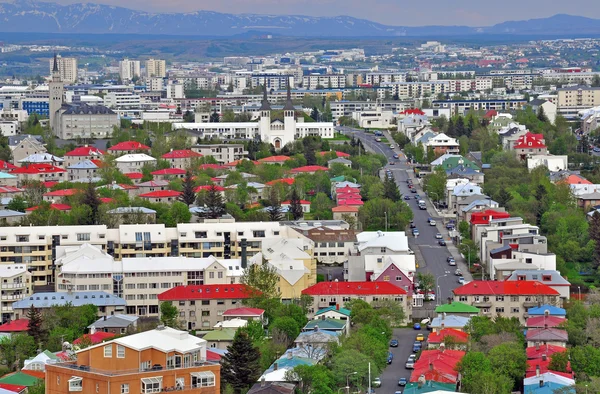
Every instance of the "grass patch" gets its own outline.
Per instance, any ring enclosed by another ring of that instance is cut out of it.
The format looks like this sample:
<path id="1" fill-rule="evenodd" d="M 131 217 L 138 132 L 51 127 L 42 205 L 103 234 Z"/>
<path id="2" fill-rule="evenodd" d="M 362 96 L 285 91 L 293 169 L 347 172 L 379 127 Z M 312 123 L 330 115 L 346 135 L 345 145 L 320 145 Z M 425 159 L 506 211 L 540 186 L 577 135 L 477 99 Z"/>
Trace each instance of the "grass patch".
<path id="1" fill-rule="evenodd" d="M 334 138 L 330 139 L 327 140 L 330 141 L 350 141 L 351 139 L 351 138 L 343 134 L 339 133 L 335 133 Z"/>

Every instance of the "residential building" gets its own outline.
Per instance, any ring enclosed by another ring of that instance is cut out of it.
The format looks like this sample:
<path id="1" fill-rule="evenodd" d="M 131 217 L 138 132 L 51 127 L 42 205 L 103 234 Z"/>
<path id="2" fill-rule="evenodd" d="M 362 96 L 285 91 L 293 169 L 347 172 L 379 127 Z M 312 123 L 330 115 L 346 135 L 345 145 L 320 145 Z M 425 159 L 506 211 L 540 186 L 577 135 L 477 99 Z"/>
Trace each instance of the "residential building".
<path id="1" fill-rule="evenodd" d="M 542 373 L 537 373 L 533 376 L 527 377 L 523 380 L 524 394 L 550 394 L 556 392 L 561 392 L 567 394 L 575 394 L 575 379 L 563 376 L 555 372 L 550 371 Z"/>
<path id="2" fill-rule="evenodd" d="M 172 150 L 165 154 L 161 158 L 169 162 L 172 168 L 181 169 L 190 169 L 194 161 L 202 157 L 203 155 L 192 150 L 184 149 L 186 150 Z"/>
<path id="3" fill-rule="evenodd" d="M 294 394 L 296 385 L 292 383 L 278 382 L 266 382 L 266 380 L 262 380 L 258 383 L 254 384 L 247 394 Z"/>
<path id="4" fill-rule="evenodd" d="M 0 121 L 0 132 L 1 132 L 3 136 L 12 136 L 17 135 L 20 131 L 21 130 L 20 123 L 16 121 Z"/>
<path id="5" fill-rule="evenodd" d="M 314 242 L 314 256 L 321 264 L 333 264 L 346 262 L 348 258 L 349 251 L 353 246 L 356 241 L 356 233 L 352 230 L 339 230 L 329 229 L 321 227 L 319 228 L 303 231 L 303 234 Z"/>
<path id="6" fill-rule="evenodd" d="M 333 217 L 334 220 L 345 220 L 354 219 L 356 224 L 358 217 L 358 213 L 359 209 L 358 206 L 341 205 L 333 208 L 332 207 Z"/>
<path id="7" fill-rule="evenodd" d="M 259 321 L 265 324 L 267 319 L 264 314 L 266 312 L 262 309 L 258 308 L 240 307 L 235 308 L 226 310 L 222 315 L 225 321 L 240 319 L 248 321 Z"/>
<path id="8" fill-rule="evenodd" d="M 106 316 L 125 312 L 125 300 L 115 295 L 102 291 L 71 291 L 67 292 L 49 292 L 35 293 L 13 303 L 13 307 L 16 317 L 26 317 L 28 311 L 32 306 L 37 310 L 41 310 L 57 306 L 62 306 L 69 304 L 76 307 L 89 304 L 94 305 L 98 308 L 98 314 Z"/>
<path id="9" fill-rule="evenodd" d="M 26 164 L 21 167 L 11 170 L 9 173 L 18 177 L 18 183 L 21 184 L 25 181 L 39 181 L 43 182 L 52 181 L 59 181 L 67 180 L 67 171 L 62 168 L 48 164 Z"/>
<path id="10" fill-rule="evenodd" d="M 125 82 L 129 82 L 141 76 L 141 72 L 140 61 L 134 60 L 125 59 L 119 62 L 119 76 L 121 80 Z"/>
<path id="11" fill-rule="evenodd" d="M 69 57 L 65 57 L 57 56 L 56 61 L 61 80 L 66 83 L 72 84 L 77 82 L 78 77 L 77 62 L 76 58 Z M 50 74 L 52 74 L 54 67 L 54 59 L 50 59 L 49 66 Z"/>
<path id="12" fill-rule="evenodd" d="M 522 108 L 527 104 L 527 100 L 523 99 L 499 99 L 495 100 L 434 100 L 432 103 L 432 109 L 450 109 L 452 116 L 457 115 L 465 115 L 467 111 L 471 110 L 478 111 L 484 111 L 495 110 L 499 112 L 508 112 L 518 110 Z"/>
<path id="13" fill-rule="evenodd" d="M 457 365 L 462 359 L 466 353 L 465 351 L 446 349 L 437 349 L 433 350 L 423 350 L 414 365 L 414 369 L 411 374 L 410 382 L 432 381 L 432 382 L 453 384 L 455 387 L 459 380 L 459 373 L 457 369 Z"/>
<path id="14" fill-rule="evenodd" d="M 161 59 L 148 59 L 145 63 L 146 78 L 156 78 L 154 77 L 162 78 L 166 78 L 166 61 Z"/>
<path id="15" fill-rule="evenodd" d="M 319 319 L 323 318 L 323 316 L 327 319 L 349 320 L 351 315 L 351 311 L 338 305 L 335 305 L 318 310 L 314 315 L 315 319 Z"/>
<path id="16" fill-rule="evenodd" d="M 431 148 L 436 155 L 446 154 L 447 153 L 454 154 L 458 154 L 460 150 L 460 146 L 457 140 L 453 138 L 449 137 L 445 133 L 440 133 L 427 140 L 423 145 L 424 150 L 426 151 Z"/>
<path id="17" fill-rule="evenodd" d="M 120 125 L 118 114 L 103 105 L 89 105 L 82 102 L 78 103 L 63 104 L 58 112 L 58 130 L 54 130 L 54 134 L 63 139 L 92 138 L 106 138 L 111 137 L 114 127 Z"/>
<path id="18" fill-rule="evenodd" d="M 558 109 L 558 113 L 567 118 L 573 118 L 577 117 L 579 111 L 588 109 L 594 107 L 600 106 L 600 88 L 596 87 L 578 86 L 570 86 L 557 89 L 557 100 L 556 104 Z"/>
<path id="19" fill-rule="evenodd" d="M 46 389 L 48 394 L 58 394 L 77 391 L 87 394 L 96 393 L 118 394 L 131 393 L 155 393 L 176 390 L 182 393 L 214 394 L 220 392 L 220 365 L 206 359 L 207 346 L 205 341 L 186 332 L 160 326 L 156 329 L 119 338 L 83 349 L 76 352 L 76 360 L 46 366 Z"/>
<path id="20" fill-rule="evenodd" d="M 220 164 L 224 164 L 229 163 L 246 158 L 248 153 L 245 149 L 243 144 L 210 144 L 208 145 L 198 145 L 192 146 L 192 150 L 204 156 L 212 156 Z"/>
<path id="21" fill-rule="evenodd" d="M 435 312 L 439 315 L 446 314 L 458 316 L 470 317 L 479 314 L 479 309 L 471 305 L 460 302 L 454 301 L 450 301 L 452 302 L 442 304 L 436 307 Z"/>
<path id="22" fill-rule="evenodd" d="M 141 100 L 140 95 L 133 92 L 127 91 L 122 92 L 111 92 L 107 94 L 104 98 L 104 104 L 108 107 L 116 111 L 122 110 L 137 109 L 141 107 Z"/>
<path id="23" fill-rule="evenodd" d="M 218 349 L 222 351 L 226 351 L 228 347 L 232 344 L 236 333 L 238 328 L 220 328 L 209 331 L 202 337 L 207 343 L 207 347 L 212 350 L 214 349 Z"/>
<path id="24" fill-rule="evenodd" d="M 461 331 L 466 331 L 466 327 L 470 321 L 470 316 L 456 315 L 441 313 L 440 315 L 432 319 L 431 323 L 429 325 L 431 328 L 432 333 L 436 333 L 440 332 L 445 329 L 453 329 Z"/>
<path id="25" fill-rule="evenodd" d="M 527 330 L 526 339 L 528 347 L 534 347 L 540 345 L 544 345 L 566 347 L 568 339 L 568 335 L 567 331 L 562 329 L 549 327 L 546 323 L 542 328 L 531 328 Z"/>
<path id="26" fill-rule="evenodd" d="M 427 337 L 427 349 L 438 349 L 442 347 L 446 349 L 461 350 L 467 351 L 468 335 L 466 332 L 451 328 L 444 328 L 437 332 L 429 334 Z"/>
<path id="27" fill-rule="evenodd" d="M 16 301 L 19 301 L 31 294 L 32 290 L 32 275 L 27 269 L 26 264 L 0 264 L 0 288 L 2 292 L 1 307 L 1 322 L 4 323 L 8 321 L 18 319 L 13 306 Z"/>
<path id="28" fill-rule="evenodd" d="M 177 286 L 158 295 L 159 302 L 170 302 L 178 308 L 179 314 L 178 320 L 189 330 L 206 330 L 212 328 L 218 323 L 224 321 L 224 315 L 227 310 L 242 306 L 242 301 L 251 296 L 251 291 L 245 285 L 239 284 L 224 284 Z"/>
<path id="29" fill-rule="evenodd" d="M 118 157 L 115 160 L 116 165 L 120 172 L 125 173 L 137 172 L 141 172 L 142 168 L 146 165 L 150 165 L 155 163 L 156 159 L 146 154 L 142 153 L 138 153 L 134 154 L 126 154 Z"/>
<path id="30" fill-rule="evenodd" d="M 96 178 L 98 170 L 100 170 L 102 163 L 100 160 L 83 160 L 79 162 L 71 165 L 67 167 L 68 179 L 70 181 L 79 181 L 86 180 L 92 178 Z"/>
<path id="31" fill-rule="evenodd" d="M 309 309 L 309 316 L 313 316 L 316 311 L 332 306 L 343 305 L 353 299 L 360 299 L 369 303 L 380 300 L 386 299 L 390 299 L 400 303 L 406 315 L 408 321 L 412 313 L 412 302 L 407 295 L 405 290 L 390 283 L 382 282 L 362 282 L 320 282 L 303 290 L 302 293 L 313 297 L 313 304 Z"/>
<path id="32" fill-rule="evenodd" d="M 145 153 L 149 153 L 151 148 L 139 142 L 135 141 L 125 141 L 117 144 L 108 148 L 108 152 L 116 156 L 120 156 L 128 154 Z"/>
<path id="33" fill-rule="evenodd" d="M 47 152 L 46 148 L 40 141 L 35 138 L 31 137 L 25 137 L 19 141 L 14 145 L 10 145 L 12 150 L 13 164 L 17 164 L 21 160 L 33 154 L 42 154 Z"/>
<path id="34" fill-rule="evenodd" d="M 117 335 L 126 333 L 131 330 L 131 331 L 136 330 L 139 317 L 130 315 L 120 314 L 114 314 L 116 315 L 103 316 L 95 322 L 89 325 L 88 328 L 91 335 L 97 332 L 112 333 Z"/>
<path id="35" fill-rule="evenodd" d="M 512 274 L 504 279 L 508 281 L 538 281 L 554 289 L 560 294 L 560 298 L 564 300 L 570 300 L 570 282 L 566 279 L 556 270 L 544 270 L 539 268 L 542 268 L 533 266 L 531 270 L 516 270 L 512 272 Z"/>
<path id="36" fill-rule="evenodd" d="M 547 303 L 553 305 L 561 305 L 562 301 L 558 292 L 543 283 L 535 281 L 473 281 L 453 290 L 454 300 L 470 304 L 480 309 L 480 314 L 484 316 L 493 316 L 497 315 L 509 318 L 515 317 L 519 319 L 523 325 L 526 323 L 526 310 L 530 307 Z"/>
<path id="37" fill-rule="evenodd" d="M 64 154 L 64 162 L 65 168 L 75 164 L 85 160 L 100 160 L 107 153 L 93 146 L 84 145 L 76 148 Z"/>

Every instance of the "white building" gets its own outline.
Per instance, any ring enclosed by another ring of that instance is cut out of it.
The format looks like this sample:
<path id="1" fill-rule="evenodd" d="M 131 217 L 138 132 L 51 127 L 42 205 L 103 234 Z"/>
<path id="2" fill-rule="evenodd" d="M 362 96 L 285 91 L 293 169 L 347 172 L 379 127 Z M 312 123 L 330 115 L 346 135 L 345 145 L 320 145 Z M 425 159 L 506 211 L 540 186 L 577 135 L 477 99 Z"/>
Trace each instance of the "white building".
<path id="1" fill-rule="evenodd" d="M 6 137 L 11 136 L 13 136 L 19 133 L 20 129 L 20 123 L 16 121 L 0 121 L 0 131 L 2 135 Z"/>
<path id="2" fill-rule="evenodd" d="M 141 70 L 140 61 L 134 60 L 125 59 L 119 62 L 119 75 L 122 81 L 130 81 L 141 76 Z"/>
<path id="3" fill-rule="evenodd" d="M 135 109 L 140 108 L 140 95 L 132 92 L 111 92 L 106 94 L 104 98 L 104 104 L 108 107 L 114 109 Z"/>
<path id="4" fill-rule="evenodd" d="M 32 290 L 32 275 L 28 270 L 26 264 L 2 264 L 0 267 L 0 280 L 1 278 L 0 288 L 2 292 L 1 303 L 2 323 L 4 323 L 15 318 L 12 304 L 16 301 L 18 301 L 31 294 Z"/>
<path id="5" fill-rule="evenodd" d="M 69 57 L 63 57 L 57 56 L 57 62 L 58 70 L 60 74 L 61 80 L 67 83 L 73 83 L 77 82 L 78 75 L 77 70 L 77 59 Z M 54 63 L 53 59 L 49 59 L 49 66 L 50 74 L 52 74 Z"/>
<path id="6" fill-rule="evenodd" d="M 185 98 L 184 88 L 183 84 L 180 84 L 170 83 L 166 86 L 166 90 L 167 98 L 170 99 L 178 99 Z"/>
<path id="7" fill-rule="evenodd" d="M 166 75 L 166 61 L 159 59 L 149 59 L 145 61 L 145 66 L 146 76 L 149 78 L 155 77 L 164 78 Z"/>
<path id="8" fill-rule="evenodd" d="M 115 161 L 118 169 L 123 173 L 137 172 L 141 172 L 143 166 L 147 164 L 154 164 L 156 161 L 156 159 L 146 154 L 141 153 L 137 154 L 128 154 L 118 157 Z"/>
<path id="9" fill-rule="evenodd" d="M 540 166 L 547 168 L 551 172 L 556 172 L 563 171 L 568 169 L 568 156 L 564 155 L 549 155 L 534 155 L 527 158 L 527 162 L 528 170 L 531 171 Z"/>

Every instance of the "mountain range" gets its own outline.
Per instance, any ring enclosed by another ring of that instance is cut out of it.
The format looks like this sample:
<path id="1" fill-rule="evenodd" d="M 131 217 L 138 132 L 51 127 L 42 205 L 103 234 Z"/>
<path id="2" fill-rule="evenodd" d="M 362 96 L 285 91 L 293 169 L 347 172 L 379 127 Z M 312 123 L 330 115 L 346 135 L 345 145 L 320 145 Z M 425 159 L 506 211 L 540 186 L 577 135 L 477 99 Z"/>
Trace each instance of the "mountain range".
<path id="1" fill-rule="evenodd" d="M 558 35 L 563 36 L 600 35 L 600 20 L 577 16 L 561 14 L 546 18 L 506 22 L 486 27 L 450 26 L 427 26 L 417 27 L 391 26 L 348 16 L 326 17 L 316 17 L 296 15 L 275 15 L 231 14 L 208 11 L 200 11 L 188 13 L 151 13 L 124 8 L 90 3 L 66 5 L 28 0 L 14 0 L 0 4 L 0 31 L 7 33 L 57 33 L 80 34 L 131 34 L 226 37 L 255 32 L 284 36 L 307 37 L 419 37 L 434 36 L 438 37 L 492 35 Z"/>

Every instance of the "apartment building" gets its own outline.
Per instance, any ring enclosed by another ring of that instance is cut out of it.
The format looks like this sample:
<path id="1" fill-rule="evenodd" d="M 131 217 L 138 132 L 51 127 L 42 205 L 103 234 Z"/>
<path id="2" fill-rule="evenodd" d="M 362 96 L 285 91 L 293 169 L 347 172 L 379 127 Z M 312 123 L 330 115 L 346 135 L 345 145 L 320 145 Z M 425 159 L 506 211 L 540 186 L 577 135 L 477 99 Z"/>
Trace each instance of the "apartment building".
<path id="1" fill-rule="evenodd" d="M 208 361 L 206 354 L 206 341 L 188 333 L 159 325 L 156 329 L 123 337 L 86 348 L 75 353 L 76 360 L 46 365 L 46 393 L 51 394 L 64 394 L 72 392 L 81 392 L 85 394 L 117 394 L 140 393 L 144 394 L 176 391 L 185 394 L 220 394 L 220 365 L 216 362 Z"/>
<path id="2" fill-rule="evenodd" d="M 341 116 L 351 117 L 353 113 L 363 111 L 372 111 L 378 108 L 384 111 L 391 111 L 397 113 L 401 112 L 408 108 L 412 107 L 415 104 L 401 101 L 384 101 L 380 100 L 376 101 L 348 101 L 344 100 L 342 101 L 337 101 L 331 102 L 332 119 L 335 123 Z"/>
<path id="3" fill-rule="evenodd" d="M 118 114 L 105 106 L 101 105 L 89 105 L 82 102 L 77 104 L 63 104 L 58 115 L 58 123 L 59 129 L 54 131 L 55 135 L 60 138 L 65 139 L 90 138 L 109 138 L 112 134 L 114 127 L 120 125 L 120 120 Z"/>
<path id="4" fill-rule="evenodd" d="M 288 74 L 264 73 L 265 74 L 259 73 L 261 74 L 253 74 L 250 78 L 251 87 L 255 88 L 259 86 L 266 86 L 268 91 L 273 90 L 279 90 L 286 91 L 289 81 L 290 86 L 295 86 L 295 80 L 294 76 Z"/>
<path id="5" fill-rule="evenodd" d="M 31 274 L 27 269 L 26 264 L 0 264 L 0 284 L 1 294 L 0 298 L 1 306 L 1 320 L 2 324 L 10 320 L 19 319 L 15 315 L 13 304 L 18 301 L 31 294 L 32 290 L 32 285 Z"/>
<path id="6" fill-rule="evenodd" d="M 136 153 L 134 154 L 126 154 L 118 157 L 115 161 L 116 165 L 120 172 L 126 174 L 126 173 L 141 172 L 144 165 L 149 164 L 154 164 L 157 160 L 151 156 L 143 153 Z"/>
<path id="7" fill-rule="evenodd" d="M 119 76 L 122 81 L 130 81 L 141 76 L 141 70 L 140 61 L 134 60 L 125 59 L 119 62 Z"/>
<path id="8" fill-rule="evenodd" d="M 340 229 L 330 229 L 321 227 L 302 232 L 306 236 L 314 242 L 314 256 L 321 264 L 333 264 L 346 262 L 348 258 L 349 252 L 353 247 L 356 240 L 356 234 L 354 230 Z"/>
<path id="9" fill-rule="evenodd" d="M 158 298 L 159 302 L 170 302 L 179 309 L 179 322 L 189 330 L 193 330 L 200 329 L 204 330 L 213 328 L 219 323 L 227 319 L 223 317 L 227 310 L 242 307 L 242 301 L 250 296 L 251 292 L 244 284 L 214 284 L 212 285 L 185 285 L 176 287 L 159 294 Z"/>
<path id="10" fill-rule="evenodd" d="M 102 160 L 102 156 L 103 156 L 107 153 L 93 146 L 84 145 L 76 148 L 64 154 L 64 166 L 67 167 L 78 163 L 82 161 L 89 160 Z"/>
<path id="11" fill-rule="evenodd" d="M 148 59 L 145 63 L 146 78 L 153 78 L 155 77 L 162 78 L 166 77 L 166 61 L 159 59 Z"/>
<path id="12" fill-rule="evenodd" d="M 181 169 L 187 169 L 191 167 L 194 161 L 202 157 L 203 155 L 195 151 L 187 149 L 181 150 L 175 150 L 171 149 L 171 151 L 161 156 L 161 158 L 169 162 L 172 168 Z"/>
<path id="13" fill-rule="evenodd" d="M 428 82 L 396 82 L 383 84 L 382 87 L 387 87 L 391 88 L 391 94 L 401 99 L 411 98 L 434 97 L 441 93 L 445 93 L 453 91 L 451 88 L 449 81 L 430 81 Z"/>
<path id="14" fill-rule="evenodd" d="M 58 67 L 58 71 L 60 74 L 61 81 L 72 84 L 77 82 L 78 77 L 77 62 L 77 58 L 68 57 L 64 57 L 56 56 L 56 63 Z M 52 76 L 54 64 L 54 58 L 49 59 L 49 71 Z"/>
<path id="15" fill-rule="evenodd" d="M 118 110 L 121 109 L 139 109 L 141 106 L 141 100 L 140 95 L 132 92 L 111 92 L 106 94 L 104 98 L 104 103 L 107 107 Z"/>
<path id="16" fill-rule="evenodd" d="M 375 86 L 379 86 L 386 83 L 401 82 L 406 82 L 407 72 L 374 72 L 372 73 L 366 73 L 364 80 L 366 84 Z M 347 84 L 350 86 L 356 86 L 359 84 Z M 346 79 L 348 82 L 348 78 Z"/>
<path id="17" fill-rule="evenodd" d="M 462 302 L 479 308 L 480 315 L 493 317 L 498 316 L 509 318 L 516 317 L 524 326 L 526 323 L 528 308 L 546 304 L 562 307 L 562 302 L 559 292 L 552 288 L 538 281 L 523 281 L 472 281 L 453 290 L 454 297 L 454 301 Z"/>
<path id="18" fill-rule="evenodd" d="M 360 299 L 370 304 L 375 301 L 384 300 L 392 300 L 398 302 L 402 307 L 406 315 L 406 320 L 410 322 L 412 311 L 412 304 L 405 290 L 387 282 L 363 282 L 320 282 L 302 291 L 302 294 L 312 296 L 313 298 L 313 303 L 309 310 L 309 318 L 312 318 L 316 312 L 322 309 L 338 305 L 343 306 L 348 302 L 354 299 Z"/>
<path id="19" fill-rule="evenodd" d="M 572 87 L 566 87 L 557 89 L 557 109 L 558 113 L 568 118 L 577 117 L 579 111 L 585 110 L 600 105 L 600 87 L 574 86 Z"/>
<path id="20" fill-rule="evenodd" d="M 100 315 L 105 316 L 109 316 L 124 312 L 126 303 L 124 299 L 103 291 L 80 291 L 76 292 L 44 292 L 32 294 L 18 301 L 14 302 L 13 307 L 16 318 L 22 318 L 26 317 L 29 310 L 32 307 L 38 311 L 51 308 L 54 306 L 64 306 L 68 304 L 76 307 L 90 304 L 96 306 Z"/>
<path id="21" fill-rule="evenodd" d="M 482 111 L 486 112 L 490 110 L 495 110 L 498 112 L 508 112 L 522 109 L 527 104 L 527 100 L 523 99 L 500 99 L 496 100 L 434 100 L 432 103 L 432 109 L 449 109 L 452 115 L 464 115 L 469 110 Z"/>
<path id="22" fill-rule="evenodd" d="M 212 156 L 220 164 L 224 164 L 229 163 L 246 158 L 248 153 L 245 149 L 243 144 L 211 144 L 209 145 L 198 145 L 192 146 L 192 150 L 204 156 Z"/>
<path id="23" fill-rule="evenodd" d="M 302 87 L 308 90 L 312 90 L 320 88 L 330 88 L 335 89 L 344 88 L 346 85 L 346 76 L 343 74 L 320 74 L 316 75 L 311 75 L 303 76 L 302 81 Z"/>

